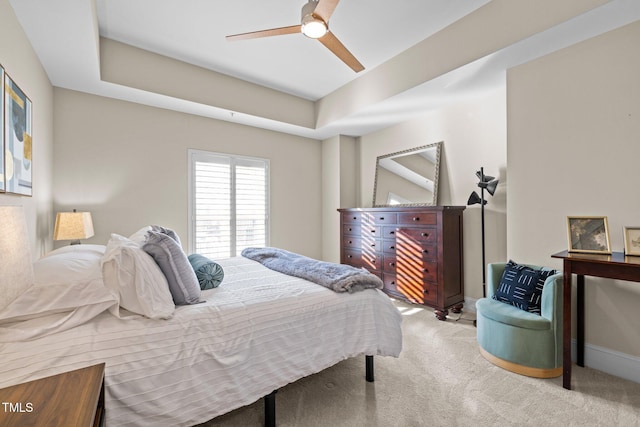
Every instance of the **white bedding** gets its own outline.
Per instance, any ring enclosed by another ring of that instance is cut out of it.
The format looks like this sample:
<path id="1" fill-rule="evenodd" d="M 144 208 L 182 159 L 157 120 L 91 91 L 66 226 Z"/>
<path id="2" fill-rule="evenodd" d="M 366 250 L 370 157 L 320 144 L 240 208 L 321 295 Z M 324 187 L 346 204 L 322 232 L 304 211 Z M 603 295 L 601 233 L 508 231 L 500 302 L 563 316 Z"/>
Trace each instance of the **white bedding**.
<path id="1" fill-rule="evenodd" d="M 225 272 L 225 279 L 219 287 L 201 292 L 205 303 L 178 307 L 170 320 L 154 320 L 143 317 L 120 319 L 105 311 L 90 321 L 77 327 L 30 341 L 15 343 L 0 343 L 0 388 L 102 362 L 106 363 L 106 390 L 105 397 L 107 426 L 188 426 L 203 422 L 239 407 L 252 403 L 276 389 L 307 375 L 318 372 L 344 359 L 364 354 L 398 357 L 402 347 L 401 316 L 388 297 L 378 290 L 370 289 L 352 294 L 336 293 L 318 285 L 273 271 L 243 257 L 219 261 Z"/>

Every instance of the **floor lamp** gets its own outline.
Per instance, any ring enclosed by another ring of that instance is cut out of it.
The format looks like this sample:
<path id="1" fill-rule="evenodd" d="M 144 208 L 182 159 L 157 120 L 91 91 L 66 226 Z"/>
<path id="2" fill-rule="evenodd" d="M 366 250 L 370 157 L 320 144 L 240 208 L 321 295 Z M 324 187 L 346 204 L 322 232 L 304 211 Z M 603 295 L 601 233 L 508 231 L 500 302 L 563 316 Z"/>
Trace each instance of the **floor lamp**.
<path id="1" fill-rule="evenodd" d="M 475 190 L 473 191 L 468 200 L 467 205 L 481 204 L 481 220 L 482 242 L 482 277 L 483 297 L 486 297 L 486 279 L 485 242 L 485 225 L 484 206 L 488 203 L 484 196 L 485 189 L 493 197 L 499 181 L 492 176 L 484 175 L 483 167 L 481 167 L 479 171 L 476 172 L 476 176 L 478 177 L 479 181 L 477 185 L 480 189 L 480 197 Z"/>

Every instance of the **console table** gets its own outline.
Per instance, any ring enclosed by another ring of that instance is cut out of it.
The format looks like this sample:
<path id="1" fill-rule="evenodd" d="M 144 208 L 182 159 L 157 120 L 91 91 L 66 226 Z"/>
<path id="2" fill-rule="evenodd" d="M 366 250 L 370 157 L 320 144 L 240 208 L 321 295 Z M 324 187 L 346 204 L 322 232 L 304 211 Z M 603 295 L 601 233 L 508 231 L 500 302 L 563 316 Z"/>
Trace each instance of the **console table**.
<path id="1" fill-rule="evenodd" d="M 563 260 L 564 279 L 563 294 L 563 388 L 571 390 L 571 368 L 572 364 L 571 355 L 571 295 L 572 274 L 577 274 L 576 301 L 577 322 L 576 327 L 577 355 L 576 362 L 578 366 L 584 367 L 585 298 L 584 293 L 584 276 L 590 276 L 629 281 L 640 282 L 640 257 L 626 256 L 620 252 L 614 252 L 610 255 L 602 254 L 591 254 L 563 251 L 551 256 Z"/>

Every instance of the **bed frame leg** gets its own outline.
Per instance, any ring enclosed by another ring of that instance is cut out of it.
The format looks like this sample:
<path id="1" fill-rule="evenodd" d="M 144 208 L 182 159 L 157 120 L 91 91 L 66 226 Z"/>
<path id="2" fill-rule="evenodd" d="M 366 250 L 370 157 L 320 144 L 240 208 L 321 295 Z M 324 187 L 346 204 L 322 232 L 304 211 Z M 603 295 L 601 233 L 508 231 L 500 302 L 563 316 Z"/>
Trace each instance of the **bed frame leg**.
<path id="1" fill-rule="evenodd" d="M 265 397 L 264 395 L 264 419 L 265 427 L 276 427 L 276 423 L 275 400 L 275 396 L 278 390 L 275 390 Z"/>
<path id="2" fill-rule="evenodd" d="M 374 360 L 372 355 L 366 355 L 365 358 L 366 358 L 365 363 L 366 361 L 366 381 L 369 382 L 374 382 Z"/>

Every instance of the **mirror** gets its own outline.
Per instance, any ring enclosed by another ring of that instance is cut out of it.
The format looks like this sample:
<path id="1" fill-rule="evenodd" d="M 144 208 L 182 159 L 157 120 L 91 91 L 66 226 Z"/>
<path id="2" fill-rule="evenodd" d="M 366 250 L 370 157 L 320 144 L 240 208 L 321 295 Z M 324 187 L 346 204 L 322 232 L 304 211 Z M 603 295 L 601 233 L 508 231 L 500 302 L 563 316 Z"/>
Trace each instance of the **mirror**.
<path id="1" fill-rule="evenodd" d="M 377 207 L 396 206 L 414 206 L 437 205 L 438 180 L 441 146 L 442 142 L 432 144 L 377 157 L 376 172 L 375 176 L 373 206 Z"/>

